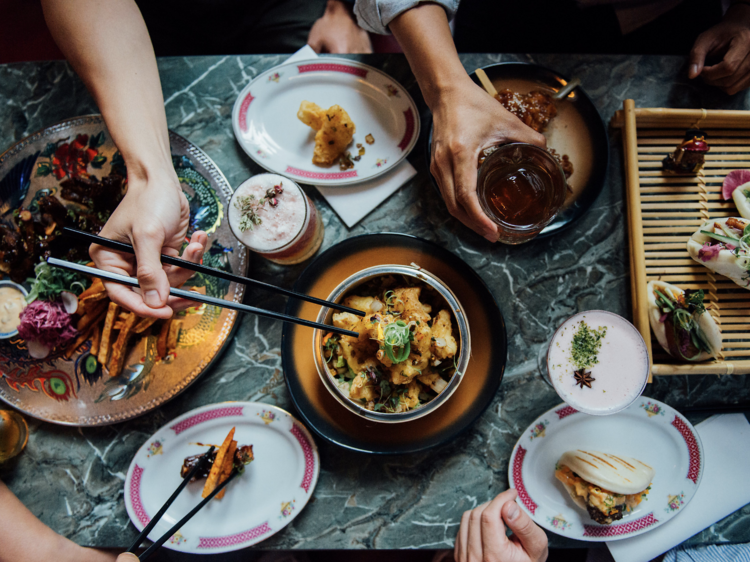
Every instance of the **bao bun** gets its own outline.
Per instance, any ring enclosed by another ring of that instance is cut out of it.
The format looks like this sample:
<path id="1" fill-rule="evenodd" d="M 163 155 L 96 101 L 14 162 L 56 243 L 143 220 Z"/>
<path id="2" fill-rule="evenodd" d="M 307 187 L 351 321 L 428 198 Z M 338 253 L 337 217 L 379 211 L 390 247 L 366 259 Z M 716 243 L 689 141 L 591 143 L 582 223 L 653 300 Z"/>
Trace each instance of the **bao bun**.
<path id="1" fill-rule="evenodd" d="M 687 242 L 687 250 L 693 260 L 713 271 L 729 278 L 737 284 L 746 289 L 750 287 L 750 276 L 747 271 L 750 258 L 736 255 L 732 250 L 722 248 L 716 256 L 707 259 L 698 255 L 705 244 L 718 244 L 718 241 L 702 233 L 701 230 L 714 232 L 714 223 L 725 225 L 729 218 L 712 219 L 703 223 Z M 747 219 L 734 219 L 746 223 Z"/>
<path id="2" fill-rule="evenodd" d="M 666 332 L 666 324 L 660 321 L 662 311 L 657 304 L 655 290 L 659 290 L 663 295 L 675 299 L 685 293 L 677 286 L 660 281 L 652 281 L 648 283 L 647 291 L 650 325 L 660 345 L 671 355 Z M 702 351 L 693 361 L 702 361 L 715 358 L 722 347 L 722 336 L 718 326 L 715 321 L 707 311 L 697 317 L 697 324 L 705 336 L 712 349 L 712 354 Z"/>
<path id="3" fill-rule="evenodd" d="M 623 456 L 619 456 L 593 451 L 574 450 L 565 452 L 558 461 L 558 465 L 568 467 L 584 480 L 601 488 L 617 494 L 628 495 L 643 492 L 651 483 L 655 474 L 655 470 L 639 460 Z M 574 492 L 571 486 L 566 486 L 576 504 L 586 510 L 586 505 Z"/>

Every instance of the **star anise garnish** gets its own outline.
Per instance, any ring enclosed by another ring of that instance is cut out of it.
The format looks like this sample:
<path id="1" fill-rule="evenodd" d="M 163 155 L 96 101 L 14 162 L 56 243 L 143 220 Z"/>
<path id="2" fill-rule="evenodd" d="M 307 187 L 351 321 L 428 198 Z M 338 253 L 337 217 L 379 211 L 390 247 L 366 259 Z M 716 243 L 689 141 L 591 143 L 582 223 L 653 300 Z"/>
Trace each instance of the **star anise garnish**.
<path id="1" fill-rule="evenodd" d="M 574 371 L 575 384 L 580 386 L 581 390 L 585 386 L 592 389 L 592 382 L 597 380 L 591 376 L 591 372 L 584 369 L 581 369 Z"/>

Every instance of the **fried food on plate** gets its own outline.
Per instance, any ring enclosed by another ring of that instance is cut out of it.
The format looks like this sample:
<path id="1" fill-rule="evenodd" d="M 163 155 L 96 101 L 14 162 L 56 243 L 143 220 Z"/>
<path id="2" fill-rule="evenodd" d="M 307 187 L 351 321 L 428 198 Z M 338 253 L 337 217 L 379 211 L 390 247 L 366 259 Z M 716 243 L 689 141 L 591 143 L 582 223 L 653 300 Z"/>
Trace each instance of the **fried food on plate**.
<path id="1" fill-rule="evenodd" d="M 345 110 L 336 104 L 325 111 L 312 102 L 303 101 L 297 115 L 302 122 L 316 130 L 314 151 L 312 163 L 319 166 L 330 166 L 344 153 L 348 145 L 352 142 L 353 136 L 356 131 L 356 127 Z"/>

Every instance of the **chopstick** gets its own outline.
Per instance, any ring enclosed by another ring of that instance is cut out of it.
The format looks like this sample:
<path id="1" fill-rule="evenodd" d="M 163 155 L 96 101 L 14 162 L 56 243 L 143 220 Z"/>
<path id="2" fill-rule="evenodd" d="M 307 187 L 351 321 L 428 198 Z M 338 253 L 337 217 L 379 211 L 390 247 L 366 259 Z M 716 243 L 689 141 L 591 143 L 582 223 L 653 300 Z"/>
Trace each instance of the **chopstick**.
<path id="1" fill-rule="evenodd" d="M 170 295 L 201 303 L 208 304 L 230 309 L 254 314 L 260 316 L 297 324 L 353 337 L 359 337 L 358 333 L 333 326 L 307 320 L 230 301 L 201 294 L 194 291 L 189 291 L 182 289 L 170 288 Z M 66 269 L 132 287 L 139 287 L 138 279 L 109 272 L 56 258 L 50 257 L 46 259 L 49 265 Z"/>
<path id="2" fill-rule="evenodd" d="M 203 468 L 208 459 L 215 449 L 215 446 L 211 445 L 208 451 L 202 455 L 196 463 L 184 478 L 182 482 L 170 497 L 151 520 L 144 528 L 127 551 L 132 553 L 136 550 L 158 522 L 180 493 L 187 485 L 199 469 Z"/>
<path id="3" fill-rule="evenodd" d="M 161 263 L 177 266 L 193 271 L 202 273 L 240 284 L 249 285 L 324 306 L 337 310 L 348 312 L 360 316 L 366 316 L 365 312 L 304 294 L 299 293 L 280 287 L 252 279 L 171 256 L 161 254 Z M 128 244 L 67 227 L 63 227 L 62 234 L 78 239 L 83 242 L 97 244 L 124 253 L 135 254 L 134 248 Z"/>
<path id="4" fill-rule="evenodd" d="M 578 77 L 574 77 L 571 81 L 555 94 L 551 97 L 555 100 L 558 101 L 563 99 L 569 95 L 571 91 L 580 85 L 581 81 Z"/>
<path id="5" fill-rule="evenodd" d="M 490 80 L 486 73 L 483 69 L 480 68 L 475 70 L 475 72 L 486 92 L 494 98 L 498 93 L 494 86 Z"/>
<path id="6" fill-rule="evenodd" d="M 236 467 L 227 479 L 218 486 L 204 499 L 184 517 L 166 532 L 142 554 L 139 556 L 139 560 L 143 562 L 160 547 L 213 498 L 217 494 L 229 484 L 240 472 Z"/>

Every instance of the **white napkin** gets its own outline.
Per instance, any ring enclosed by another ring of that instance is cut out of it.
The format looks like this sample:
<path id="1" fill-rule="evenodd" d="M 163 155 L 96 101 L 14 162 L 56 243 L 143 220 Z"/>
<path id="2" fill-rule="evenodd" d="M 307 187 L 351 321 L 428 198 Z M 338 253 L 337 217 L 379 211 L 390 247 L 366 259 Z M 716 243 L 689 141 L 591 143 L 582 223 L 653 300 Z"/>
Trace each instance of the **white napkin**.
<path id="1" fill-rule="evenodd" d="M 351 186 L 336 187 L 328 186 L 315 186 L 316 188 L 348 227 L 351 228 L 403 185 L 417 174 L 415 169 L 406 159 L 385 175 L 374 179 Z M 310 46 L 306 45 L 288 58 L 287 62 L 317 58 L 317 54 Z"/>
<path id="2" fill-rule="evenodd" d="M 750 503 L 750 479 L 747 474 L 750 463 L 750 425 L 743 414 L 724 414 L 712 417 L 695 426 L 704 447 L 705 459 L 705 468 L 699 487 L 690 502 L 683 508 L 681 513 L 660 527 L 636 537 L 606 543 L 614 559 L 619 562 L 647 562 L 676 546 L 721 519 Z"/>

